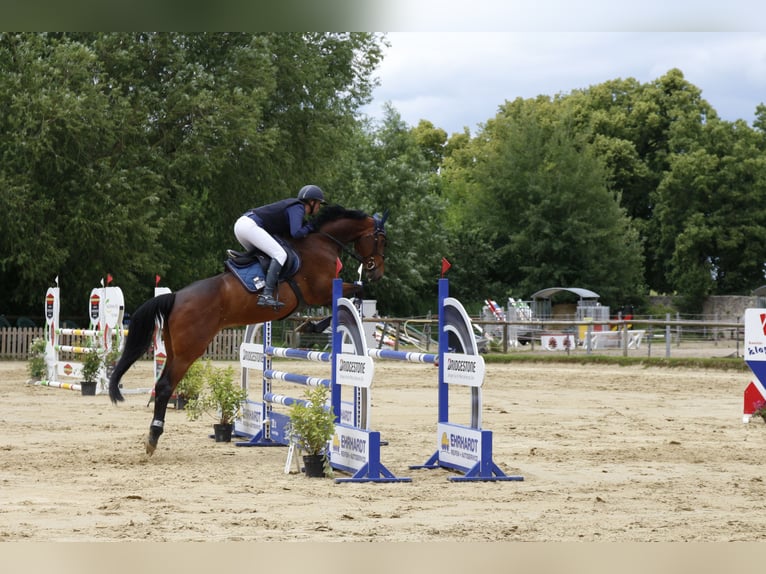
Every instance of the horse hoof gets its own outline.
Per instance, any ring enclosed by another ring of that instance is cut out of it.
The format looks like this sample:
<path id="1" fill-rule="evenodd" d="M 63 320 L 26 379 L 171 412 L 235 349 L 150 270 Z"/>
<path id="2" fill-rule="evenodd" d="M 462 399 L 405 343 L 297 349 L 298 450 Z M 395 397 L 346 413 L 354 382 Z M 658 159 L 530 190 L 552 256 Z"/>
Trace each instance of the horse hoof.
<path id="1" fill-rule="evenodd" d="M 146 454 L 150 456 L 155 452 L 156 448 L 156 443 L 152 444 L 151 440 L 148 436 L 145 440 L 145 446 Z"/>

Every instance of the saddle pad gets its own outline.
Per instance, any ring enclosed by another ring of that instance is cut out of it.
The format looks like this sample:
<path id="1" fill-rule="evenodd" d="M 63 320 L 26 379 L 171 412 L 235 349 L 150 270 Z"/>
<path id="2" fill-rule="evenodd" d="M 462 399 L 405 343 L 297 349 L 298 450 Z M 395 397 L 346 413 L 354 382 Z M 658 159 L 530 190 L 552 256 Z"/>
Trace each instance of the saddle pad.
<path id="1" fill-rule="evenodd" d="M 259 262 L 255 261 L 247 265 L 241 266 L 235 264 L 230 260 L 225 260 L 225 267 L 237 277 L 248 291 L 252 293 L 256 293 L 262 289 L 265 283 L 265 274 Z"/>

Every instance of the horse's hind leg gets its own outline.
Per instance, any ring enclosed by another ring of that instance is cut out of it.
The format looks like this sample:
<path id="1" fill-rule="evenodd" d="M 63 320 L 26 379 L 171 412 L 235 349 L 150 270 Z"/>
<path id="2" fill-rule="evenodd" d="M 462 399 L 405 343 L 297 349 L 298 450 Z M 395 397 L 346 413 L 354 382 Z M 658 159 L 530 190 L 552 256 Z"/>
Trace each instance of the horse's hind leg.
<path id="1" fill-rule="evenodd" d="M 155 396 L 154 415 L 150 427 L 149 432 L 145 439 L 145 447 L 147 455 L 152 455 L 156 449 L 160 437 L 164 431 L 165 418 L 168 404 L 172 395 L 173 385 L 171 384 L 169 363 L 166 363 L 165 367 L 161 376 L 158 380 L 155 386 Z"/>
<path id="2" fill-rule="evenodd" d="M 153 419 L 147 436 L 145 440 L 145 445 L 147 454 L 152 455 L 156 449 L 160 437 L 164 431 L 165 418 L 168 404 L 173 393 L 178 383 L 185 374 L 192 361 L 185 360 L 182 358 L 172 357 L 171 353 L 168 353 L 168 358 L 162 373 L 155 386 L 155 402 Z"/>

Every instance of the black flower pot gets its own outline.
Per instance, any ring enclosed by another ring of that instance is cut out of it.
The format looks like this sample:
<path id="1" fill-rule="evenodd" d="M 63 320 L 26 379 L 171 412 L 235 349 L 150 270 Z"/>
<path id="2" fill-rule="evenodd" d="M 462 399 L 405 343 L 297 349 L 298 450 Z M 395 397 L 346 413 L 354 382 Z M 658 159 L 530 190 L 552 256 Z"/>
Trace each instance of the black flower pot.
<path id="1" fill-rule="evenodd" d="M 324 455 L 320 454 L 315 454 L 313 455 L 303 455 L 304 471 L 306 477 L 325 477 L 324 462 Z"/>
<path id="2" fill-rule="evenodd" d="M 232 433 L 234 424 L 229 423 L 227 424 L 214 424 L 214 436 L 216 442 L 231 442 Z"/>
<path id="3" fill-rule="evenodd" d="M 97 382 L 93 381 L 83 381 L 80 383 L 81 389 L 81 395 L 92 396 L 96 394 L 96 390 Z"/>

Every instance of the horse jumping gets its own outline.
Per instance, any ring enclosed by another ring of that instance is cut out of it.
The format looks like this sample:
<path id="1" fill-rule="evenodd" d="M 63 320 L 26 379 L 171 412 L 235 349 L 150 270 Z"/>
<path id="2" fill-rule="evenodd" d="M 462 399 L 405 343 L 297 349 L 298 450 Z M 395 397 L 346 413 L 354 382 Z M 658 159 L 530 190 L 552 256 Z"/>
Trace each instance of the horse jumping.
<path id="1" fill-rule="evenodd" d="M 283 319 L 302 306 L 319 306 L 332 304 L 332 282 L 337 273 L 336 264 L 341 252 L 345 251 L 361 262 L 370 281 L 377 281 L 383 276 L 386 240 L 384 225 L 387 215 L 375 216 L 333 205 L 323 209 L 315 220 L 317 232 L 290 243 L 301 259 L 300 267 L 291 280 L 292 285 L 282 281 L 278 287 L 278 298 L 285 305 L 278 309 L 257 306 L 258 295 L 249 293 L 233 273 L 226 272 L 197 281 L 176 292 L 157 296 L 143 303 L 132 315 L 125 347 L 109 381 L 109 394 L 113 403 L 124 400 L 119 385 L 122 376 L 145 352 L 151 343 L 156 324 L 160 324 L 167 355 L 164 369 L 155 386 L 155 402 L 153 418 L 145 443 L 147 454 L 152 455 L 163 432 L 167 405 L 177 385 L 191 364 L 204 353 L 211 340 L 222 328 Z M 343 283 L 343 296 L 352 296 L 359 288 L 354 283 Z M 353 243 L 353 251 L 345 247 Z"/>

